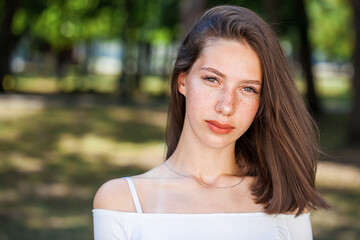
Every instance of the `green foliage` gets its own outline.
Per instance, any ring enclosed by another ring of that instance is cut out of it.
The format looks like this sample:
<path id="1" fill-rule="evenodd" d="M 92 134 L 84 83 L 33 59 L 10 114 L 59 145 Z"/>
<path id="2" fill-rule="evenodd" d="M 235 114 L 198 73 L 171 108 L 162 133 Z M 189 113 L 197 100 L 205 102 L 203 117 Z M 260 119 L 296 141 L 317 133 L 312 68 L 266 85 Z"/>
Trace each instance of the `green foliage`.
<path id="1" fill-rule="evenodd" d="M 126 7 L 126 29 L 124 29 L 123 36 L 127 41 L 136 41 L 149 42 L 154 44 L 163 43 L 168 43 L 178 36 L 176 25 L 178 24 L 178 6 L 179 2 L 174 0 L 139 0 L 135 1 L 127 0 L 125 5 Z"/>
<path id="2" fill-rule="evenodd" d="M 315 50 L 320 51 L 330 60 L 337 60 L 341 61 L 350 59 L 354 48 L 354 41 L 355 39 L 352 21 L 353 17 L 352 9 L 350 4 L 350 0 L 319 0 L 313 1 L 307 0 L 307 10 L 310 21 L 309 35 Z"/>
<path id="3" fill-rule="evenodd" d="M 173 39 L 171 30 L 170 30 L 167 28 L 164 27 L 162 28 L 150 30 L 148 35 L 147 38 L 149 41 L 150 42 L 155 45 L 158 44 L 168 44 Z"/>
<path id="4" fill-rule="evenodd" d="M 107 38 L 116 36 L 119 32 L 119 29 L 124 26 L 124 20 L 119 10 L 115 6 L 113 2 L 107 4 L 99 5 L 98 1 L 92 0 L 85 1 L 75 0 L 77 1 L 69 0 L 63 2 L 51 2 L 48 6 L 37 18 L 31 28 L 31 32 L 37 37 L 46 41 L 55 49 L 63 49 L 72 46 L 77 41 L 81 41 L 98 38 Z"/>
<path id="5" fill-rule="evenodd" d="M 129 41 L 138 41 L 149 42 L 153 44 L 165 44 L 179 38 L 179 9 L 181 1 L 169 0 L 67 0 L 38 0 L 36 1 L 22 1 L 20 7 L 15 14 L 12 26 L 12 30 L 15 35 L 21 35 L 28 30 L 32 36 L 49 44 L 53 49 L 58 50 L 70 47 L 77 41 L 86 41 L 99 38 L 107 38 L 120 37 Z M 350 5 L 350 0 L 306 0 L 310 25 L 309 34 L 315 51 L 325 55 L 330 60 L 347 60 L 351 57 L 354 46 L 354 33 L 352 25 L 352 9 Z M 293 29 L 296 22 L 292 1 L 277 0 L 280 7 L 276 7 L 278 19 L 274 26 L 281 34 L 282 38 L 292 39 L 293 44 L 297 45 Z M 267 20 L 264 1 L 237 0 L 227 1 L 214 0 L 208 2 L 208 7 L 223 4 L 232 4 L 247 7 L 255 11 Z M 0 7 L 4 6 L 4 1 L 0 0 Z M 0 16 L 5 15 L 1 11 Z"/>
<path id="6" fill-rule="evenodd" d="M 52 1 L 40 0 L 33 3 L 25 0 L 15 14 L 12 25 L 12 30 L 15 35 L 21 35 L 28 31 L 35 39 L 39 39 L 48 44 L 53 50 L 59 50 L 70 48 L 76 41 L 87 41 L 100 38 L 109 38 L 120 37 L 128 41 L 134 42 L 138 41 L 149 42 L 154 44 L 165 43 L 169 43 L 177 37 L 178 9 L 179 2 L 174 0 L 157 0 L 153 1 L 147 0 L 64 0 Z M 0 6 L 4 3 L 0 0 Z"/>
<path id="7" fill-rule="evenodd" d="M 46 40 L 52 45 L 56 48 L 65 45 L 70 45 L 70 39 L 63 35 L 64 32 L 69 32 L 70 21 L 68 25 L 63 25 L 60 19 L 61 17 L 61 10 L 59 6 L 54 5 L 42 12 L 42 13 L 38 18 L 32 27 L 32 31 L 34 35 L 42 39 Z"/>
<path id="8" fill-rule="evenodd" d="M 93 10 L 97 8 L 99 4 L 99 0 L 71 0 L 73 1 L 68 1 L 64 3 L 64 5 L 65 9 L 83 13 L 85 13 L 90 10 Z"/>
<path id="9" fill-rule="evenodd" d="M 12 31 L 15 35 L 19 35 L 23 32 L 24 32 L 27 26 L 27 23 L 29 20 L 27 11 L 23 8 L 21 8 L 16 12 L 13 20 Z"/>

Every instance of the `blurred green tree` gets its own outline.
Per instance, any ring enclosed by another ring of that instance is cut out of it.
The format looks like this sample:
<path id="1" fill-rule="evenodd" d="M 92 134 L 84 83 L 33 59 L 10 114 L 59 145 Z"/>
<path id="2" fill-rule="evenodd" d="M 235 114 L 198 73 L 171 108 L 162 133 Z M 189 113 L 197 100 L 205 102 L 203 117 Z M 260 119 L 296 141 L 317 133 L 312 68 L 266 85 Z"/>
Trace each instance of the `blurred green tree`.
<path id="1" fill-rule="evenodd" d="M 351 4 L 349 0 L 334 0 L 330 1 L 322 0 L 313 1 L 307 0 L 307 11 L 311 21 L 309 29 L 309 33 L 312 44 L 317 52 L 321 52 L 326 58 L 325 60 L 334 61 L 350 61 L 354 47 L 354 32 L 352 27 L 344 27 L 347 26 L 351 26 L 353 14 Z"/>
<path id="2" fill-rule="evenodd" d="M 120 14 L 123 10 L 122 1 L 113 1 L 81 0 L 65 0 L 61 1 L 51 1 L 47 4 L 47 8 L 39 14 L 37 18 L 31 26 L 31 31 L 34 36 L 44 40 L 56 51 L 60 51 L 67 48 L 72 47 L 75 42 L 90 40 L 97 38 L 106 38 L 116 36 L 124 25 L 124 17 Z"/>
<path id="3" fill-rule="evenodd" d="M 125 0 L 125 25 L 120 34 L 124 51 L 122 72 L 119 78 L 119 94 L 122 100 L 127 100 L 132 97 L 133 93 L 139 89 L 141 76 L 147 73 L 153 46 L 159 44 L 168 45 L 180 37 L 179 30 L 179 19 L 178 15 L 179 9 L 179 1 L 173 0 Z"/>
<path id="4" fill-rule="evenodd" d="M 66 74 L 65 63 L 71 60 L 71 52 L 75 43 L 80 42 L 87 44 L 95 39 L 105 39 L 117 37 L 125 26 L 125 19 L 124 15 L 125 7 L 123 1 L 107 0 L 64 0 L 62 1 L 51 1 L 47 3 L 47 7 L 40 13 L 29 28 L 32 36 L 50 46 L 51 50 L 55 53 L 57 62 L 56 67 L 56 74 L 60 80 Z M 83 73 L 86 73 L 87 66 L 83 66 Z"/>
<path id="5" fill-rule="evenodd" d="M 65 64 L 70 58 L 72 49 L 75 43 L 80 42 L 87 44 L 92 41 L 102 39 L 117 38 L 122 41 L 124 51 L 123 58 L 123 70 L 119 81 L 122 95 L 131 95 L 133 91 L 139 87 L 140 76 L 146 72 L 151 53 L 152 46 L 158 44 L 169 44 L 180 38 L 179 27 L 179 2 L 175 0 L 65 0 L 50 1 L 42 0 L 33 2 L 29 1 L 20 1 L 0 0 L 0 6 L 3 5 L 5 11 L 0 15 L 2 26 L 2 52 L 0 62 L 1 67 L 0 76 L 1 81 L 9 71 L 9 64 L 10 56 L 16 46 L 15 38 L 19 39 L 26 34 L 31 36 L 32 47 L 37 46 L 41 49 L 51 50 L 56 56 L 56 74 L 60 78 L 66 74 Z M 86 67 L 84 67 L 84 71 L 86 74 Z"/>
<path id="6" fill-rule="evenodd" d="M 56 54 L 57 64 L 56 72 L 59 77 L 64 76 L 64 63 L 68 58 L 74 43 L 80 41 L 86 42 L 99 38 L 106 38 L 118 36 L 122 28 L 124 28 L 124 10 L 123 1 L 109 0 L 64 0 L 54 1 L 38 0 L 36 1 L 0 0 L 0 5 L 4 5 L 4 12 L 0 15 L 2 24 L 1 33 L 1 37 L 0 80 L 3 80 L 5 75 L 9 73 L 10 57 L 16 46 L 17 42 L 22 36 L 26 34 L 30 35 L 34 43 L 48 46 Z M 0 87 L 0 91 L 3 91 L 3 83 L 1 82 Z"/>

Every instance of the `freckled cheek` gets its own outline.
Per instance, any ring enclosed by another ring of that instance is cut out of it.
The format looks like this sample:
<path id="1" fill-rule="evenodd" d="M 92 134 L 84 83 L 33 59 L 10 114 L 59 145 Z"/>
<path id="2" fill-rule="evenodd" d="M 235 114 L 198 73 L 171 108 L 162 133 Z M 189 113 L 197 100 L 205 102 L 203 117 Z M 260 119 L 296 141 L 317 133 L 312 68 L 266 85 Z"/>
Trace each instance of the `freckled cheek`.
<path id="1" fill-rule="evenodd" d="M 213 93 L 205 91 L 202 89 L 194 87 L 187 89 L 189 90 L 187 95 L 186 100 L 187 108 L 190 110 L 189 108 L 197 110 L 199 110 L 210 107 L 209 106 L 209 105 L 214 98 Z"/>
<path id="2" fill-rule="evenodd" d="M 253 118 L 256 114 L 258 110 L 260 101 L 259 98 L 243 98 L 240 102 L 239 107 L 238 105 L 239 113 L 239 114 L 243 116 L 246 115 L 250 118 Z"/>

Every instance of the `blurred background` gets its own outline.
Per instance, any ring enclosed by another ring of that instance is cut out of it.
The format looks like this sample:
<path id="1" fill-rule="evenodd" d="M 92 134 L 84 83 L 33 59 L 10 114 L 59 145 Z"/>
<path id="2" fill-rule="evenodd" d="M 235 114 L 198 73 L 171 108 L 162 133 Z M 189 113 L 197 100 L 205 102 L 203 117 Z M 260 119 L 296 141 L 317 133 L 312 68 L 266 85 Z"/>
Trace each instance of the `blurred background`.
<path id="1" fill-rule="evenodd" d="M 197 17 L 207 8 L 222 4 L 232 4 L 247 7 L 258 13 L 271 25 L 278 35 L 293 71 L 298 87 L 319 124 L 321 136 L 321 146 L 324 153 L 318 167 L 317 186 L 320 192 L 333 206 L 332 210 L 313 212 L 311 216 L 313 225 L 314 238 L 318 240 L 344 239 L 349 240 L 360 239 L 360 0 L 239 0 L 233 1 L 183 0 L 0 0 L 0 225 L 0 240 L 47 239 L 91 239 L 93 235 L 92 222 L 92 199 L 97 189 L 108 179 L 142 173 L 163 162 L 165 150 L 164 139 L 169 88 L 169 77 L 180 42 Z"/>

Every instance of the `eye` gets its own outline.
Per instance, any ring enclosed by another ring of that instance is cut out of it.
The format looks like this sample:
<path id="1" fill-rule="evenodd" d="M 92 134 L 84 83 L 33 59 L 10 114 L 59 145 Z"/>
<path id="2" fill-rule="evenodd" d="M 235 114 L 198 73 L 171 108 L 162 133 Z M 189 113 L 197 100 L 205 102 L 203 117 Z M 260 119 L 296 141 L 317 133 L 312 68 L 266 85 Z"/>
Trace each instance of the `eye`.
<path id="1" fill-rule="evenodd" d="M 214 77 L 209 77 L 207 76 L 203 78 L 205 80 L 211 83 L 216 83 L 219 81 Z"/>
<path id="2" fill-rule="evenodd" d="M 254 88 L 250 87 L 244 87 L 243 90 L 247 92 L 250 92 L 258 94 L 258 93 Z"/>

